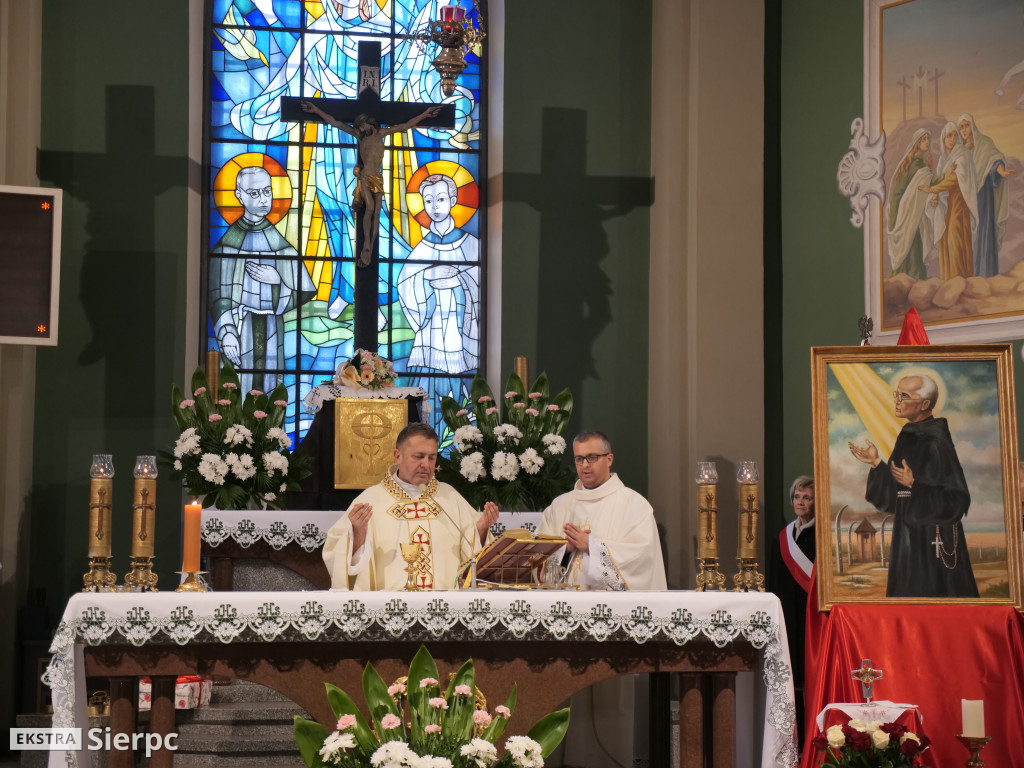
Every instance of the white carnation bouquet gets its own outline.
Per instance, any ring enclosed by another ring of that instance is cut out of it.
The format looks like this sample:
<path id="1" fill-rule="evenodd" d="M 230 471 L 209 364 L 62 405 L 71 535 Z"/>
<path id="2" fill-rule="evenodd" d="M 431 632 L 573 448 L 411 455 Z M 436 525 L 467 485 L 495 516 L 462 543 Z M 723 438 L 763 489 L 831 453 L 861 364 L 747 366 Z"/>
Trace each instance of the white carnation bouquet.
<path id="1" fill-rule="evenodd" d="M 204 498 L 204 506 L 216 506 L 221 509 L 245 509 L 249 504 L 281 509 L 283 492 L 299 490 L 299 482 L 310 474 L 310 458 L 291 452 L 292 440 L 283 427 L 287 405 L 287 391 L 282 383 L 271 394 L 254 389 L 243 395 L 240 391 L 238 376 L 228 362 L 220 370 L 218 392 L 211 392 L 205 375 L 200 368 L 193 374 L 190 393 L 187 397 L 175 384 L 172 390 L 172 406 L 175 419 L 181 432 L 172 451 L 159 451 L 160 463 L 171 470 L 170 479 L 181 481 L 192 495 Z"/>
<path id="2" fill-rule="evenodd" d="M 529 390 L 514 372 L 508 380 L 503 397 L 498 401 L 482 376 L 477 376 L 470 386 L 470 402 L 460 403 L 449 397 L 442 398 L 441 408 L 443 419 L 452 436 L 451 452 L 438 458 L 438 479 L 451 484 L 478 510 L 487 501 L 494 501 L 504 510 L 540 510 L 548 506 L 554 497 L 569 490 L 574 482 L 574 472 L 563 459 L 567 445 L 562 435 L 571 415 L 573 400 L 568 388 L 550 399 L 547 375 L 542 373 Z"/>

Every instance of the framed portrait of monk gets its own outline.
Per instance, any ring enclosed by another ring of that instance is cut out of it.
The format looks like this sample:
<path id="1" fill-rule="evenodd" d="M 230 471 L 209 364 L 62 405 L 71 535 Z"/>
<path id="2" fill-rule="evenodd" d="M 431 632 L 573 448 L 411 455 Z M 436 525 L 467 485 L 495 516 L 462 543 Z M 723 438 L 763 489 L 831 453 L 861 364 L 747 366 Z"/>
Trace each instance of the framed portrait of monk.
<path id="1" fill-rule="evenodd" d="M 917 309 L 933 342 L 954 343 L 995 341 L 1024 336 L 1024 214 L 1024 17 L 1021 3 L 1004 0 L 865 0 L 864 112 L 863 135 L 872 143 L 854 175 L 872 178 L 863 211 L 866 311 L 873 319 L 878 343 L 895 343 L 905 314 L 911 306 Z"/>
<path id="2" fill-rule="evenodd" d="M 817 506 L 817 565 L 819 606 L 823 611 L 838 603 L 889 603 L 1008 604 L 1021 607 L 1022 518 L 1011 344 L 812 348 L 813 440 Z"/>

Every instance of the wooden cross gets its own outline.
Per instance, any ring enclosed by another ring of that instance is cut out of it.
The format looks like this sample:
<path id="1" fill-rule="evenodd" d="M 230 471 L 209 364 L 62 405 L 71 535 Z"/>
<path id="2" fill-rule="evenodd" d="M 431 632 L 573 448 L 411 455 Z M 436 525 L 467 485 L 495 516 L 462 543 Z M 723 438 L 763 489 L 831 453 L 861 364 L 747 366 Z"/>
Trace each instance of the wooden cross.
<path id="1" fill-rule="evenodd" d="M 906 121 L 907 91 L 911 87 L 911 83 L 907 79 L 905 75 L 901 80 L 897 81 L 897 85 L 901 86 L 902 90 L 902 120 Z"/>
<path id="2" fill-rule="evenodd" d="M 310 102 L 327 116 L 340 123 L 353 124 L 364 115 L 374 120 L 379 125 L 399 126 L 414 121 L 421 126 L 450 128 L 455 126 L 455 105 L 381 101 L 380 95 L 381 79 L 381 43 L 377 41 L 360 41 L 358 48 L 358 73 L 357 96 L 353 99 L 282 97 L 280 120 L 290 122 L 330 122 L 303 109 L 302 102 Z M 365 247 L 366 233 L 359 223 L 360 215 L 354 214 L 356 234 L 355 252 L 358 256 L 354 290 L 354 344 L 356 349 L 377 350 L 377 320 L 379 301 L 379 249 L 376 231 L 379 226 L 379 198 L 378 209 L 364 212 L 370 219 L 372 247 Z M 359 165 L 363 170 L 360 176 L 375 176 L 381 173 L 379 158 L 372 158 L 368 164 L 360 152 Z M 435 116 L 415 120 L 432 106 L 438 110 Z M 361 258 L 365 250 L 367 259 Z"/>
<path id="3" fill-rule="evenodd" d="M 870 659 L 864 659 L 860 668 L 852 670 L 852 676 L 854 680 L 859 680 L 862 686 L 862 693 L 865 698 L 866 702 L 870 703 L 873 693 L 873 685 L 875 681 L 882 679 L 883 675 L 882 670 L 873 668 Z"/>
<path id="4" fill-rule="evenodd" d="M 929 76 L 929 80 L 934 81 L 935 85 L 935 114 L 937 115 L 941 114 L 939 111 L 939 79 L 947 73 L 943 72 L 940 72 L 937 66 Z"/>

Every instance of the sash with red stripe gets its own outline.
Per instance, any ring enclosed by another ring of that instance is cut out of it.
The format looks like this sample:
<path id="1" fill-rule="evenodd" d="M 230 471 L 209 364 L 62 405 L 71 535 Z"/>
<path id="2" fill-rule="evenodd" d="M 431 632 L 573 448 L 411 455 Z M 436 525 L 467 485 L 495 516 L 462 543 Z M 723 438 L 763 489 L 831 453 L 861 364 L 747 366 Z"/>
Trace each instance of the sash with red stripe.
<path id="1" fill-rule="evenodd" d="M 811 576 L 814 564 L 800 548 L 796 543 L 794 535 L 797 521 L 793 521 L 779 532 L 780 548 L 783 560 L 792 576 L 805 592 L 810 592 L 812 581 Z"/>

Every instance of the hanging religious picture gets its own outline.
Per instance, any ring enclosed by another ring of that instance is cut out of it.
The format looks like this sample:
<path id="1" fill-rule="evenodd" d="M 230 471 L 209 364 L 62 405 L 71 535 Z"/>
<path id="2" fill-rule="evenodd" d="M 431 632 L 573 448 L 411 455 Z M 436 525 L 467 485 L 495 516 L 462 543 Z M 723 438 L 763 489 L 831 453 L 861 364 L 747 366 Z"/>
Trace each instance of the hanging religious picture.
<path id="1" fill-rule="evenodd" d="M 819 603 L 822 611 L 837 603 L 964 603 L 1021 605 L 1021 512 L 1011 344 L 812 348 L 812 378 L 816 495 L 818 499 L 817 555 Z"/>
<path id="2" fill-rule="evenodd" d="M 1003 340 L 1024 335 L 1024 18 L 1021 3 L 999 0 L 865 0 L 865 99 L 863 132 L 875 142 L 870 204 L 863 195 L 867 313 L 874 319 L 880 343 L 894 343 L 909 307 L 916 307 L 932 340 L 945 343 Z"/>

